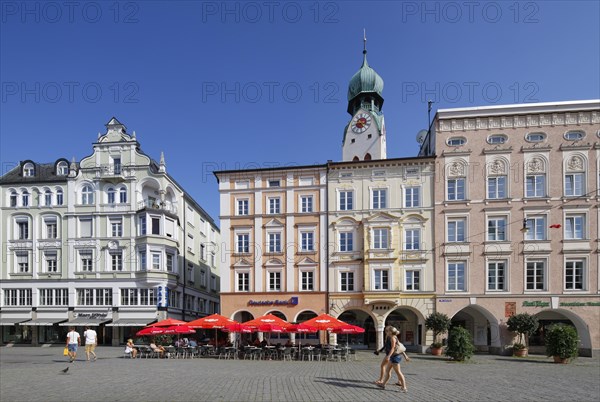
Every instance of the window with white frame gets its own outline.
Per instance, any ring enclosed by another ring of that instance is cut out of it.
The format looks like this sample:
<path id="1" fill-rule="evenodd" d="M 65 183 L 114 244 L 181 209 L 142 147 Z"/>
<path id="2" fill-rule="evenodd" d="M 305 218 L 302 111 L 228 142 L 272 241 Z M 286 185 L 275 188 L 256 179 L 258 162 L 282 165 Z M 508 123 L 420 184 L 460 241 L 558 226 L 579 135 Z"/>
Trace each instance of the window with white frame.
<path id="1" fill-rule="evenodd" d="M 421 206 L 420 199 L 420 187 L 406 187 L 404 192 L 405 194 L 405 207 L 408 208 L 412 208 L 419 207 Z"/>
<path id="2" fill-rule="evenodd" d="M 45 228 L 45 238 L 48 239 L 56 239 L 58 236 L 57 223 L 57 219 L 54 215 L 50 217 L 45 217 L 43 220 Z"/>
<path id="3" fill-rule="evenodd" d="M 151 252 L 152 262 L 152 269 L 155 270 L 160 270 L 161 268 L 161 253 L 159 252 Z"/>
<path id="4" fill-rule="evenodd" d="M 351 292 L 355 290 L 355 286 L 354 273 L 353 271 L 341 271 L 340 274 L 340 291 L 345 292 Z"/>
<path id="5" fill-rule="evenodd" d="M 507 167 L 505 162 L 501 159 L 497 159 L 487 165 L 487 199 L 503 199 L 507 197 Z"/>
<path id="6" fill-rule="evenodd" d="M 174 267 L 175 255 L 172 253 L 167 252 L 166 255 L 166 266 L 167 272 L 174 272 Z"/>
<path id="7" fill-rule="evenodd" d="M 466 262 L 462 261 L 447 262 L 447 291 L 466 291 L 466 284 L 465 280 L 466 276 Z"/>
<path id="8" fill-rule="evenodd" d="M 113 204 L 115 203 L 115 199 L 116 191 L 113 187 L 109 187 L 107 190 L 107 201 L 109 204 Z"/>
<path id="9" fill-rule="evenodd" d="M 585 137 L 585 133 L 582 131 L 569 131 L 564 134 L 564 138 L 567 140 L 571 141 L 575 141 L 583 139 Z"/>
<path id="10" fill-rule="evenodd" d="M 339 191 L 339 210 L 344 211 L 353 209 L 353 191 L 349 190 L 344 190 L 346 191 Z"/>
<path id="11" fill-rule="evenodd" d="M 420 229 L 405 229 L 405 237 L 404 250 L 420 250 Z"/>
<path id="12" fill-rule="evenodd" d="M 77 305 L 84 306 L 112 306 L 112 288 L 86 288 L 84 289 L 76 289 L 76 295 Z"/>
<path id="13" fill-rule="evenodd" d="M 23 177 L 32 177 L 35 175 L 35 171 L 33 163 L 28 163 L 30 162 L 26 163 L 25 163 L 23 167 Z"/>
<path id="14" fill-rule="evenodd" d="M 372 192 L 372 209 L 382 209 L 387 208 L 387 189 L 373 189 Z"/>
<path id="15" fill-rule="evenodd" d="M 200 286 L 205 287 L 207 286 L 207 275 L 205 270 L 203 269 L 201 269 L 200 272 Z"/>
<path id="16" fill-rule="evenodd" d="M 236 271 L 237 281 L 236 279 L 237 285 L 237 291 L 240 292 L 249 292 L 250 290 L 250 273 L 247 271 L 238 271 L 237 273 Z"/>
<path id="17" fill-rule="evenodd" d="M 111 251 L 109 254 L 110 262 L 110 266 L 112 271 L 122 271 L 123 269 L 123 257 L 122 252 L 121 250 L 117 250 L 115 251 Z"/>
<path id="18" fill-rule="evenodd" d="M 268 208 L 269 214 L 279 214 L 281 210 L 280 205 L 282 200 L 278 197 L 274 197 L 272 198 L 268 198 L 269 210 Z"/>
<path id="19" fill-rule="evenodd" d="M 568 260 L 565 262 L 564 283 L 565 290 L 586 290 L 585 271 L 585 260 L 581 259 L 574 259 L 572 260 Z"/>
<path id="20" fill-rule="evenodd" d="M 307 251 L 314 251 L 314 232 L 312 231 L 301 231 L 300 236 L 301 234 L 301 247 L 300 251 L 306 252 Z"/>
<path id="21" fill-rule="evenodd" d="M 17 239 L 22 240 L 30 239 L 29 238 L 29 222 L 28 218 L 22 217 L 17 217 L 16 220 L 17 231 L 16 236 L 17 234 Z"/>
<path id="22" fill-rule="evenodd" d="M 280 187 L 280 180 L 268 180 L 268 187 Z"/>
<path id="23" fill-rule="evenodd" d="M 90 272 L 94 270 L 93 250 L 79 250 L 78 255 L 79 253 L 80 269 L 83 272 Z"/>
<path id="24" fill-rule="evenodd" d="M 546 176 L 541 174 L 536 175 L 526 175 L 526 197 L 532 198 L 539 197 L 546 197 L 546 187 L 545 182 Z"/>
<path id="25" fill-rule="evenodd" d="M 135 288 L 122 288 L 121 290 L 120 288 L 121 298 L 121 305 L 126 306 L 134 306 L 139 304 L 139 289 Z"/>
<path id="26" fill-rule="evenodd" d="M 487 217 L 487 241 L 507 241 L 506 230 L 507 218 L 504 216 L 497 216 L 493 217 Z"/>
<path id="27" fill-rule="evenodd" d="M 281 289 L 281 272 L 279 271 L 269 271 L 268 274 L 268 290 L 271 291 L 280 291 Z"/>
<path id="28" fill-rule="evenodd" d="M 60 189 L 59 188 L 56 192 L 56 205 L 63 205 L 64 201 L 63 195 L 63 191 Z"/>
<path id="29" fill-rule="evenodd" d="M 447 191 L 448 197 L 446 198 L 450 201 L 465 200 L 465 178 L 453 178 L 447 180 Z"/>
<path id="30" fill-rule="evenodd" d="M 564 195 L 568 197 L 581 196 L 586 193 L 585 176 L 585 168 L 586 164 L 584 158 L 579 155 L 574 155 L 565 161 L 564 193 Z"/>
<path id="31" fill-rule="evenodd" d="M 22 193 L 21 198 L 22 202 L 22 206 L 24 207 L 28 207 L 29 205 L 29 192 L 26 190 L 25 189 Z"/>
<path id="32" fill-rule="evenodd" d="M 47 273 L 54 273 L 58 272 L 58 265 L 57 252 L 55 251 L 46 251 L 45 253 L 44 251 L 45 268 Z"/>
<path id="33" fill-rule="evenodd" d="M 310 291 L 314 290 L 314 271 L 310 270 L 312 271 L 301 271 L 301 290 L 304 291 Z"/>
<path id="34" fill-rule="evenodd" d="M 406 270 L 405 275 L 405 287 L 406 291 L 416 291 L 420 290 L 420 270 Z"/>
<path id="35" fill-rule="evenodd" d="M 90 205 L 94 203 L 94 193 L 92 187 L 89 185 L 85 185 L 82 187 L 81 194 L 81 204 L 86 205 Z"/>
<path id="36" fill-rule="evenodd" d="M 353 251 L 353 232 L 340 232 L 339 235 L 339 251 L 342 252 L 348 252 Z"/>
<path id="37" fill-rule="evenodd" d="M 151 219 L 151 227 L 152 225 L 151 231 L 152 235 L 160 235 L 161 233 L 161 219 L 160 217 L 152 216 Z"/>
<path id="38" fill-rule="evenodd" d="M 546 216 L 530 216 L 526 218 L 526 225 L 527 231 L 525 235 L 526 240 L 547 240 L 547 229 Z"/>
<path id="39" fill-rule="evenodd" d="M 54 289 L 56 288 L 43 288 L 38 290 L 39 298 L 39 306 L 69 306 L 68 295 L 68 289 L 64 288 Z"/>
<path id="40" fill-rule="evenodd" d="M 157 295 L 157 289 L 153 288 L 150 288 L 146 289 L 140 289 L 140 305 L 155 306 L 157 305 L 157 300 L 158 302 Z"/>
<path id="41" fill-rule="evenodd" d="M 270 253 L 277 253 L 281 252 L 281 233 L 268 233 L 268 249 Z"/>
<path id="42" fill-rule="evenodd" d="M 506 263 L 505 259 L 500 261 L 488 261 L 487 268 L 487 291 L 506 291 L 506 275 L 507 274 L 506 267 Z"/>
<path id="43" fill-rule="evenodd" d="M 238 199 L 237 202 L 237 215 L 240 216 L 244 216 L 249 215 L 249 199 Z"/>
<path id="44" fill-rule="evenodd" d="M 127 203 L 127 188 L 125 187 L 120 187 L 119 190 L 119 203 L 123 203 L 121 204 Z"/>
<path id="45" fill-rule="evenodd" d="M 44 195 L 44 205 L 47 206 L 51 206 L 52 204 L 52 192 L 49 190 L 45 190 Z"/>
<path id="46" fill-rule="evenodd" d="M 313 212 L 313 196 L 311 195 L 300 196 L 301 212 L 304 213 L 309 213 Z"/>
<path id="47" fill-rule="evenodd" d="M 139 227 L 138 225 L 139 231 L 139 235 L 142 236 L 146 235 L 147 233 L 147 222 L 146 217 L 147 216 L 143 215 L 139 217 Z"/>
<path id="48" fill-rule="evenodd" d="M 146 271 L 147 269 L 147 254 L 146 250 L 140 250 L 138 254 L 139 258 L 138 260 L 139 264 L 139 270 L 142 271 Z"/>
<path id="49" fill-rule="evenodd" d="M 32 306 L 32 289 L 4 289 L 4 306 Z"/>
<path id="50" fill-rule="evenodd" d="M 539 260 L 541 261 L 528 261 L 526 264 L 526 290 L 546 290 L 546 261 Z"/>
<path id="51" fill-rule="evenodd" d="M 29 273 L 30 262 L 29 261 L 29 252 L 27 251 L 16 251 L 15 253 L 16 267 L 16 272 L 21 273 Z"/>
<path id="52" fill-rule="evenodd" d="M 388 249 L 390 244 L 389 241 L 389 228 L 373 228 L 373 249 Z"/>
<path id="53" fill-rule="evenodd" d="M 585 239 L 585 214 L 567 214 L 565 218 L 564 238 L 568 240 L 580 240 Z"/>
<path id="54" fill-rule="evenodd" d="M 389 290 L 389 269 L 377 268 L 373 270 L 373 290 Z"/>
<path id="55" fill-rule="evenodd" d="M 122 219 L 120 218 L 111 218 L 110 220 L 111 232 L 111 236 L 114 237 L 122 237 L 123 235 L 123 226 Z"/>
<path id="56" fill-rule="evenodd" d="M 239 253 L 249 253 L 249 241 L 250 237 L 249 233 L 238 233 L 236 236 L 236 252 Z"/>
<path id="57" fill-rule="evenodd" d="M 17 207 L 18 195 L 16 191 L 11 191 L 9 199 L 9 203 L 10 207 Z"/>
<path id="58" fill-rule="evenodd" d="M 57 175 L 62 176 L 67 176 L 69 171 L 68 164 L 66 161 L 62 161 L 57 164 Z"/>

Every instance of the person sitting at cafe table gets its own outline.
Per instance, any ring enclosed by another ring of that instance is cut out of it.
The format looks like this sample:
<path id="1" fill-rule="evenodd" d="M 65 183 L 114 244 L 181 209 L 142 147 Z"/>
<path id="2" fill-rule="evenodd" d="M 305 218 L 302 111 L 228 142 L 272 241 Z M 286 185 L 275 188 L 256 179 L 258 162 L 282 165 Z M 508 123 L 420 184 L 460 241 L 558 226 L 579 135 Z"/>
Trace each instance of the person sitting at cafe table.
<path id="1" fill-rule="evenodd" d="M 164 347 L 159 345 L 158 347 L 155 343 L 150 343 L 150 348 L 155 352 L 159 354 L 159 357 L 163 358 L 165 354 L 166 351 Z"/>
<path id="2" fill-rule="evenodd" d="M 189 341 L 188 346 L 191 347 L 196 347 L 198 346 L 196 340 L 194 338 L 190 338 Z"/>
<path id="3" fill-rule="evenodd" d="M 136 348 L 135 349 L 133 341 L 132 339 L 128 339 L 126 344 L 125 353 L 127 354 L 131 354 L 132 359 L 133 358 L 136 358 L 137 352 L 138 352 Z"/>
<path id="4" fill-rule="evenodd" d="M 262 342 L 260 342 L 260 347 L 264 347 L 269 346 L 267 341 L 264 338 Z"/>
<path id="5" fill-rule="evenodd" d="M 257 338 L 256 337 L 252 344 L 255 346 L 261 346 L 261 343 L 259 339 Z"/>
<path id="6" fill-rule="evenodd" d="M 290 340 L 292 339 L 288 339 L 285 345 L 287 347 L 292 347 L 293 345 L 292 341 Z"/>

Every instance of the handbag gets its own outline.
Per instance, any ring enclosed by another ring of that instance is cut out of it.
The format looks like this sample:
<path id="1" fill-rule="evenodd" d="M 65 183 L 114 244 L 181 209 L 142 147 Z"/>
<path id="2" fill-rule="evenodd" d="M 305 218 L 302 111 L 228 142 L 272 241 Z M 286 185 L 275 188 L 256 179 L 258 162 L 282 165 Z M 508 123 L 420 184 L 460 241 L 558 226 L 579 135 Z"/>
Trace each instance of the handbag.
<path id="1" fill-rule="evenodd" d="M 394 353 L 392 354 L 396 355 L 404 353 L 406 351 L 406 347 L 402 344 L 398 338 L 396 338 L 395 348 L 394 349 Z"/>
<path id="2" fill-rule="evenodd" d="M 63 354 L 63 356 L 68 356 L 68 347 L 64 347 Z"/>

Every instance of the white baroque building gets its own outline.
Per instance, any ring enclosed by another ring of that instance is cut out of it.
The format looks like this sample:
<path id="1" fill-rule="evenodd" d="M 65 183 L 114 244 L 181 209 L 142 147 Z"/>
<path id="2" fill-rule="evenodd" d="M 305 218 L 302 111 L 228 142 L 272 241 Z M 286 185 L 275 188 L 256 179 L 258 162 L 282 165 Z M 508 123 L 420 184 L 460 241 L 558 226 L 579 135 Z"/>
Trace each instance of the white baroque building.
<path id="1" fill-rule="evenodd" d="M 107 130 L 93 145 L 93 153 L 77 163 L 62 159 L 46 164 L 25 160 L 0 178 L 0 239 L 2 246 L 0 315 L 1 341 L 36 344 L 63 342 L 67 326 L 96 326 L 100 343 L 117 345 L 148 323 L 168 317 L 189 320 L 219 311 L 219 285 L 217 250 L 220 234 L 213 220 L 167 172 L 163 154 L 158 163 L 142 152 L 135 134 L 128 134 L 124 125 L 113 117 L 106 126 Z"/>

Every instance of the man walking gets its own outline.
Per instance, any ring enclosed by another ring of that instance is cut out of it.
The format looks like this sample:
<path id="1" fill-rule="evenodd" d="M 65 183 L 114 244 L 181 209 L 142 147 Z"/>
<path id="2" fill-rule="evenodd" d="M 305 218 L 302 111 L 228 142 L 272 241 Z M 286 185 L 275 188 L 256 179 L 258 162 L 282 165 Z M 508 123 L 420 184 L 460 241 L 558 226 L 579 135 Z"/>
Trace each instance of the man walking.
<path id="1" fill-rule="evenodd" d="M 67 343 L 68 352 L 70 359 L 71 364 L 76 358 L 77 350 L 80 343 L 80 337 L 79 333 L 75 331 L 75 328 L 71 326 L 67 335 L 66 343 Z"/>
<path id="2" fill-rule="evenodd" d="M 95 352 L 95 348 L 97 344 L 97 335 L 96 331 L 92 329 L 91 330 L 89 326 L 85 326 L 85 330 L 83 335 L 85 339 L 85 349 L 87 361 L 90 361 L 90 354 L 94 355 L 93 356 L 93 360 L 95 361 L 97 360 L 97 356 Z"/>

